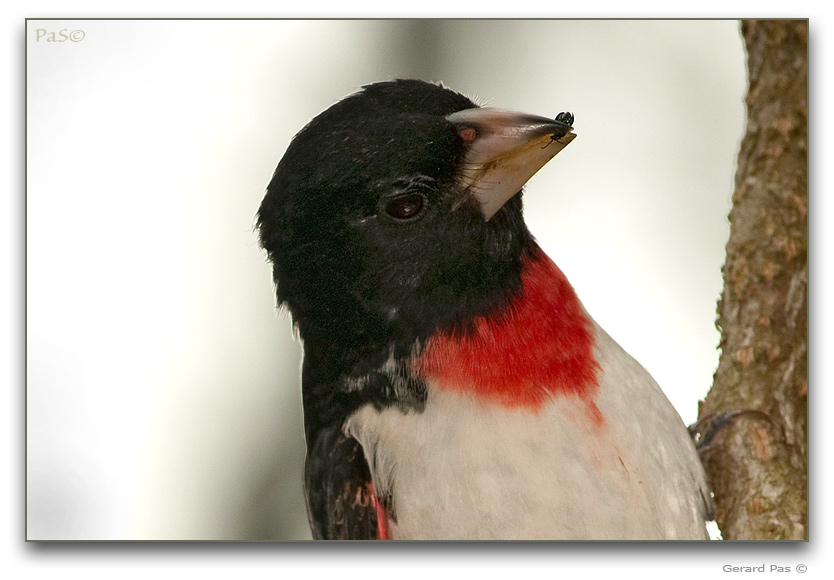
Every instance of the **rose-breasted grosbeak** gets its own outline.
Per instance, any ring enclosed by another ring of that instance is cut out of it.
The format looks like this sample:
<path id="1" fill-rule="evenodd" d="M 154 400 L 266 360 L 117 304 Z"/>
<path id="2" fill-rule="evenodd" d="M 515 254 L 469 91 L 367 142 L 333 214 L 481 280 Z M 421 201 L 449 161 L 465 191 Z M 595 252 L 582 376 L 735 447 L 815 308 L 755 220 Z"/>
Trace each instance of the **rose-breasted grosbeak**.
<path id="1" fill-rule="evenodd" d="M 478 106 L 470 99 L 439 85 L 413 79 L 371 84 L 319 114 L 293 140 L 273 175 L 258 215 L 259 237 L 273 264 L 279 302 L 288 306 L 304 346 L 302 381 L 307 452 L 306 495 L 314 537 L 324 539 L 549 539 L 554 540 L 705 539 L 710 501 L 703 470 L 684 425 L 653 379 L 590 318 L 563 273 L 541 250 L 523 222 L 521 188 L 535 172 L 574 139 L 572 114 L 562 113 L 555 120 Z"/>

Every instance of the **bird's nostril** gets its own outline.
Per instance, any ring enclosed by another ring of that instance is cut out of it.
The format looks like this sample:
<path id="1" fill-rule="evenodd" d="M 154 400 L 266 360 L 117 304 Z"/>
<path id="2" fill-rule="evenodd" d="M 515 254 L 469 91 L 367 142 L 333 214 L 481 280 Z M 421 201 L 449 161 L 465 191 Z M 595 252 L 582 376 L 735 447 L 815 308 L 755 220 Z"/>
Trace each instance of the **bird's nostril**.
<path id="1" fill-rule="evenodd" d="M 474 128 L 466 127 L 459 130 L 459 134 L 462 139 L 467 142 L 471 142 L 475 140 L 477 136 L 477 132 Z"/>

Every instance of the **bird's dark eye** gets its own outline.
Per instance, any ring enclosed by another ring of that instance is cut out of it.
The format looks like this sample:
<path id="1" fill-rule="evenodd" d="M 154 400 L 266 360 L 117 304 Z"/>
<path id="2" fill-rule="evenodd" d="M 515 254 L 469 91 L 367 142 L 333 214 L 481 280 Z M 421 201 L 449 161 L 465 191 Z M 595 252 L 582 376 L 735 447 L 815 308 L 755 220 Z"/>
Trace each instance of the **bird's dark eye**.
<path id="1" fill-rule="evenodd" d="M 409 221 L 419 216 L 422 212 L 426 204 L 426 197 L 421 193 L 405 193 L 389 199 L 384 202 L 384 209 L 386 214 L 398 221 Z"/>

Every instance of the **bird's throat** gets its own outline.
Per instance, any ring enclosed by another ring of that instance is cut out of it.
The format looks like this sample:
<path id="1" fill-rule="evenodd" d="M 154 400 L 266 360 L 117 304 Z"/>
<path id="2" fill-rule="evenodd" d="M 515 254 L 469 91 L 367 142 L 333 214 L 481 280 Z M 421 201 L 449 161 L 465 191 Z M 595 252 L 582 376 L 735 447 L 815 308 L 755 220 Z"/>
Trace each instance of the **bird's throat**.
<path id="1" fill-rule="evenodd" d="M 592 324 L 568 280 L 555 264 L 536 246 L 523 265 L 521 290 L 508 301 L 476 319 L 473 332 L 440 332 L 430 337 L 414 365 L 416 372 L 443 389 L 466 392 L 509 408 L 527 408 L 537 411 L 551 396 L 577 396 L 594 408 L 593 399 L 598 386 L 597 375 L 599 366 L 594 357 L 594 337 Z"/>

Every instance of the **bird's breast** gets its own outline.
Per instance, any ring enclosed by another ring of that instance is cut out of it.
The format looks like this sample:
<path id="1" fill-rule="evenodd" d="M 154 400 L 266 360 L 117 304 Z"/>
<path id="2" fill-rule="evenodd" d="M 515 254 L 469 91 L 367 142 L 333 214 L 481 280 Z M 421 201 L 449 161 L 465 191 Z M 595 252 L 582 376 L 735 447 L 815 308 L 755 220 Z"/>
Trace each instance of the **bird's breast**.
<path id="1" fill-rule="evenodd" d="M 540 540 L 705 539 L 704 510 L 706 487 L 701 466 L 681 420 L 647 372 L 592 322 L 595 340 L 594 356 L 599 362 L 598 380 L 593 394 L 552 390 L 536 399 L 537 405 L 509 404 L 500 397 L 481 397 L 478 387 L 461 379 L 457 386 L 444 385 L 436 378 L 427 379 L 427 401 L 422 411 L 363 406 L 349 418 L 344 429 L 362 444 L 378 494 L 389 499 L 390 538 L 447 540 L 500 539 Z"/>
<path id="2" fill-rule="evenodd" d="M 600 329 L 587 314 L 563 274 L 539 249 L 524 265 L 521 291 L 499 308 L 476 318 L 471 332 L 436 332 L 405 366 L 427 387 L 425 404 L 421 409 L 364 405 L 346 421 L 345 431 L 361 443 L 379 496 L 387 498 L 391 539 L 552 539 L 704 539 L 703 470 L 681 420 L 649 374 Z"/>
<path id="3" fill-rule="evenodd" d="M 635 516 L 645 527 L 645 512 L 651 506 L 647 491 L 637 481 L 638 473 L 629 474 L 633 459 L 616 442 L 606 428 L 587 422 L 587 410 L 578 398 L 567 397 L 544 404 L 538 412 L 475 402 L 469 394 L 445 391 L 430 384 L 429 402 L 422 413 L 364 407 L 348 422 L 347 431 L 363 444 L 378 491 L 390 498 L 390 539 L 616 539 L 615 534 L 642 536 L 645 532 L 635 530 Z"/>

